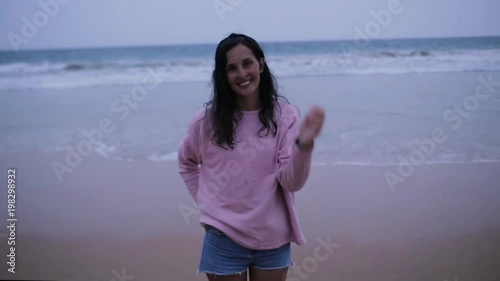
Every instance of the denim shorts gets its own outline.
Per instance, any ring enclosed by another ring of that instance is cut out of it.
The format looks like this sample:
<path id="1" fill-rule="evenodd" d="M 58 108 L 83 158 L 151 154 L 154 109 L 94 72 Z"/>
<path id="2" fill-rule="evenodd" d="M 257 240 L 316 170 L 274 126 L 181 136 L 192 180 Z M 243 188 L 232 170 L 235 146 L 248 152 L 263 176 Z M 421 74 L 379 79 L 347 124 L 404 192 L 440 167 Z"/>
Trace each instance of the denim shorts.
<path id="1" fill-rule="evenodd" d="M 228 237 L 221 231 L 216 228 L 210 226 L 206 226 L 207 230 L 204 239 L 198 273 L 204 273 L 218 275 L 229 275 L 242 274 L 251 267 L 263 270 L 273 270 L 286 268 L 294 264 L 291 259 L 291 245 L 288 243 L 278 248 L 269 250 L 251 250 L 236 243 Z"/>

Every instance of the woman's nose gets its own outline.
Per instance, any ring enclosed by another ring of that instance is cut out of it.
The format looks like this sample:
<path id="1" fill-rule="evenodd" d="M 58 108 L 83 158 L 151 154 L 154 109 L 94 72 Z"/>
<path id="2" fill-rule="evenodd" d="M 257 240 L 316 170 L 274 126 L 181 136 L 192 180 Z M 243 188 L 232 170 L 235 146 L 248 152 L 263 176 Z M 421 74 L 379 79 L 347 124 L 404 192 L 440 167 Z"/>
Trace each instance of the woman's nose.
<path id="1" fill-rule="evenodd" d="M 239 67 L 237 69 L 237 77 L 240 78 L 245 78 L 246 74 L 246 72 L 243 68 Z"/>

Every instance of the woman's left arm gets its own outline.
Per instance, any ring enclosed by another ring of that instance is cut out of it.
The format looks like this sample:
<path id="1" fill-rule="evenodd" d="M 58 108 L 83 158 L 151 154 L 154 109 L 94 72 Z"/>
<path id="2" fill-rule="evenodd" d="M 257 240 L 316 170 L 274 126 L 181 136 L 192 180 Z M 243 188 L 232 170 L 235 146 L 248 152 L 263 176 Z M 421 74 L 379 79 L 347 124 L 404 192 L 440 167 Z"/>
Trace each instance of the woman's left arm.
<path id="1" fill-rule="evenodd" d="M 312 107 L 300 125 L 300 115 L 297 109 L 293 107 L 292 120 L 285 133 L 278 147 L 278 167 L 277 178 L 281 186 L 286 190 L 292 192 L 300 190 L 305 184 L 308 178 L 310 170 L 313 147 L 314 147 L 314 140 L 320 133 L 324 120 L 325 113 L 321 107 Z"/>

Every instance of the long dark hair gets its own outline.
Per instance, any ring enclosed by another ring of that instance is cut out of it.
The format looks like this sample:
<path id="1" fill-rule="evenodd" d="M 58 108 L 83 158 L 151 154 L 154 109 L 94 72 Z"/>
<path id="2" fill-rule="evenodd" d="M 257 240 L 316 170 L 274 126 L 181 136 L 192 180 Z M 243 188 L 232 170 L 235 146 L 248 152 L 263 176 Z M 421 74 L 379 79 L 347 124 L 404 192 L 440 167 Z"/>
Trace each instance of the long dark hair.
<path id="1" fill-rule="evenodd" d="M 277 131 L 277 123 L 274 115 L 278 97 L 282 98 L 277 91 L 278 86 L 276 80 L 267 65 L 263 51 L 257 42 L 251 37 L 241 34 L 232 33 L 218 44 L 215 56 L 215 69 L 213 70 L 212 81 L 213 86 L 212 99 L 206 104 L 211 106 L 212 125 L 214 133 L 212 138 L 212 142 L 220 147 L 234 149 L 236 141 L 235 131 L 242 116 L 241 112 L 237 109 L 236 95 L 231 89 L 228 82 L 226 74 L 227 52 L 239 44 L 243 45 L 250 49 L 257 60 L 264 59 L 263 71 L 260 75 L 259 94 L 260 107 L 259 116 L 262 126 L 259 131 L 259 136 L 265 136 L 271 133 L 275 136 Z"/>

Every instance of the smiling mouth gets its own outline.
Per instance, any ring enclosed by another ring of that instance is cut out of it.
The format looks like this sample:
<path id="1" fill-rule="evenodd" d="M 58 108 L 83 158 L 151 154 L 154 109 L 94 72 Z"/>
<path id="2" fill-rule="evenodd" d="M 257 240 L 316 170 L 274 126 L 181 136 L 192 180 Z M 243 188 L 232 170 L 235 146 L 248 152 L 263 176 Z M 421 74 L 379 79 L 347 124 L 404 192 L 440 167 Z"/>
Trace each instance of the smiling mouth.
<path id="1" fill-rule="evenodd" d="M 252 81 L 250 80 L 247 81 L 239 83 L 238 82 L 238 86 L 246 86 Z"/>

